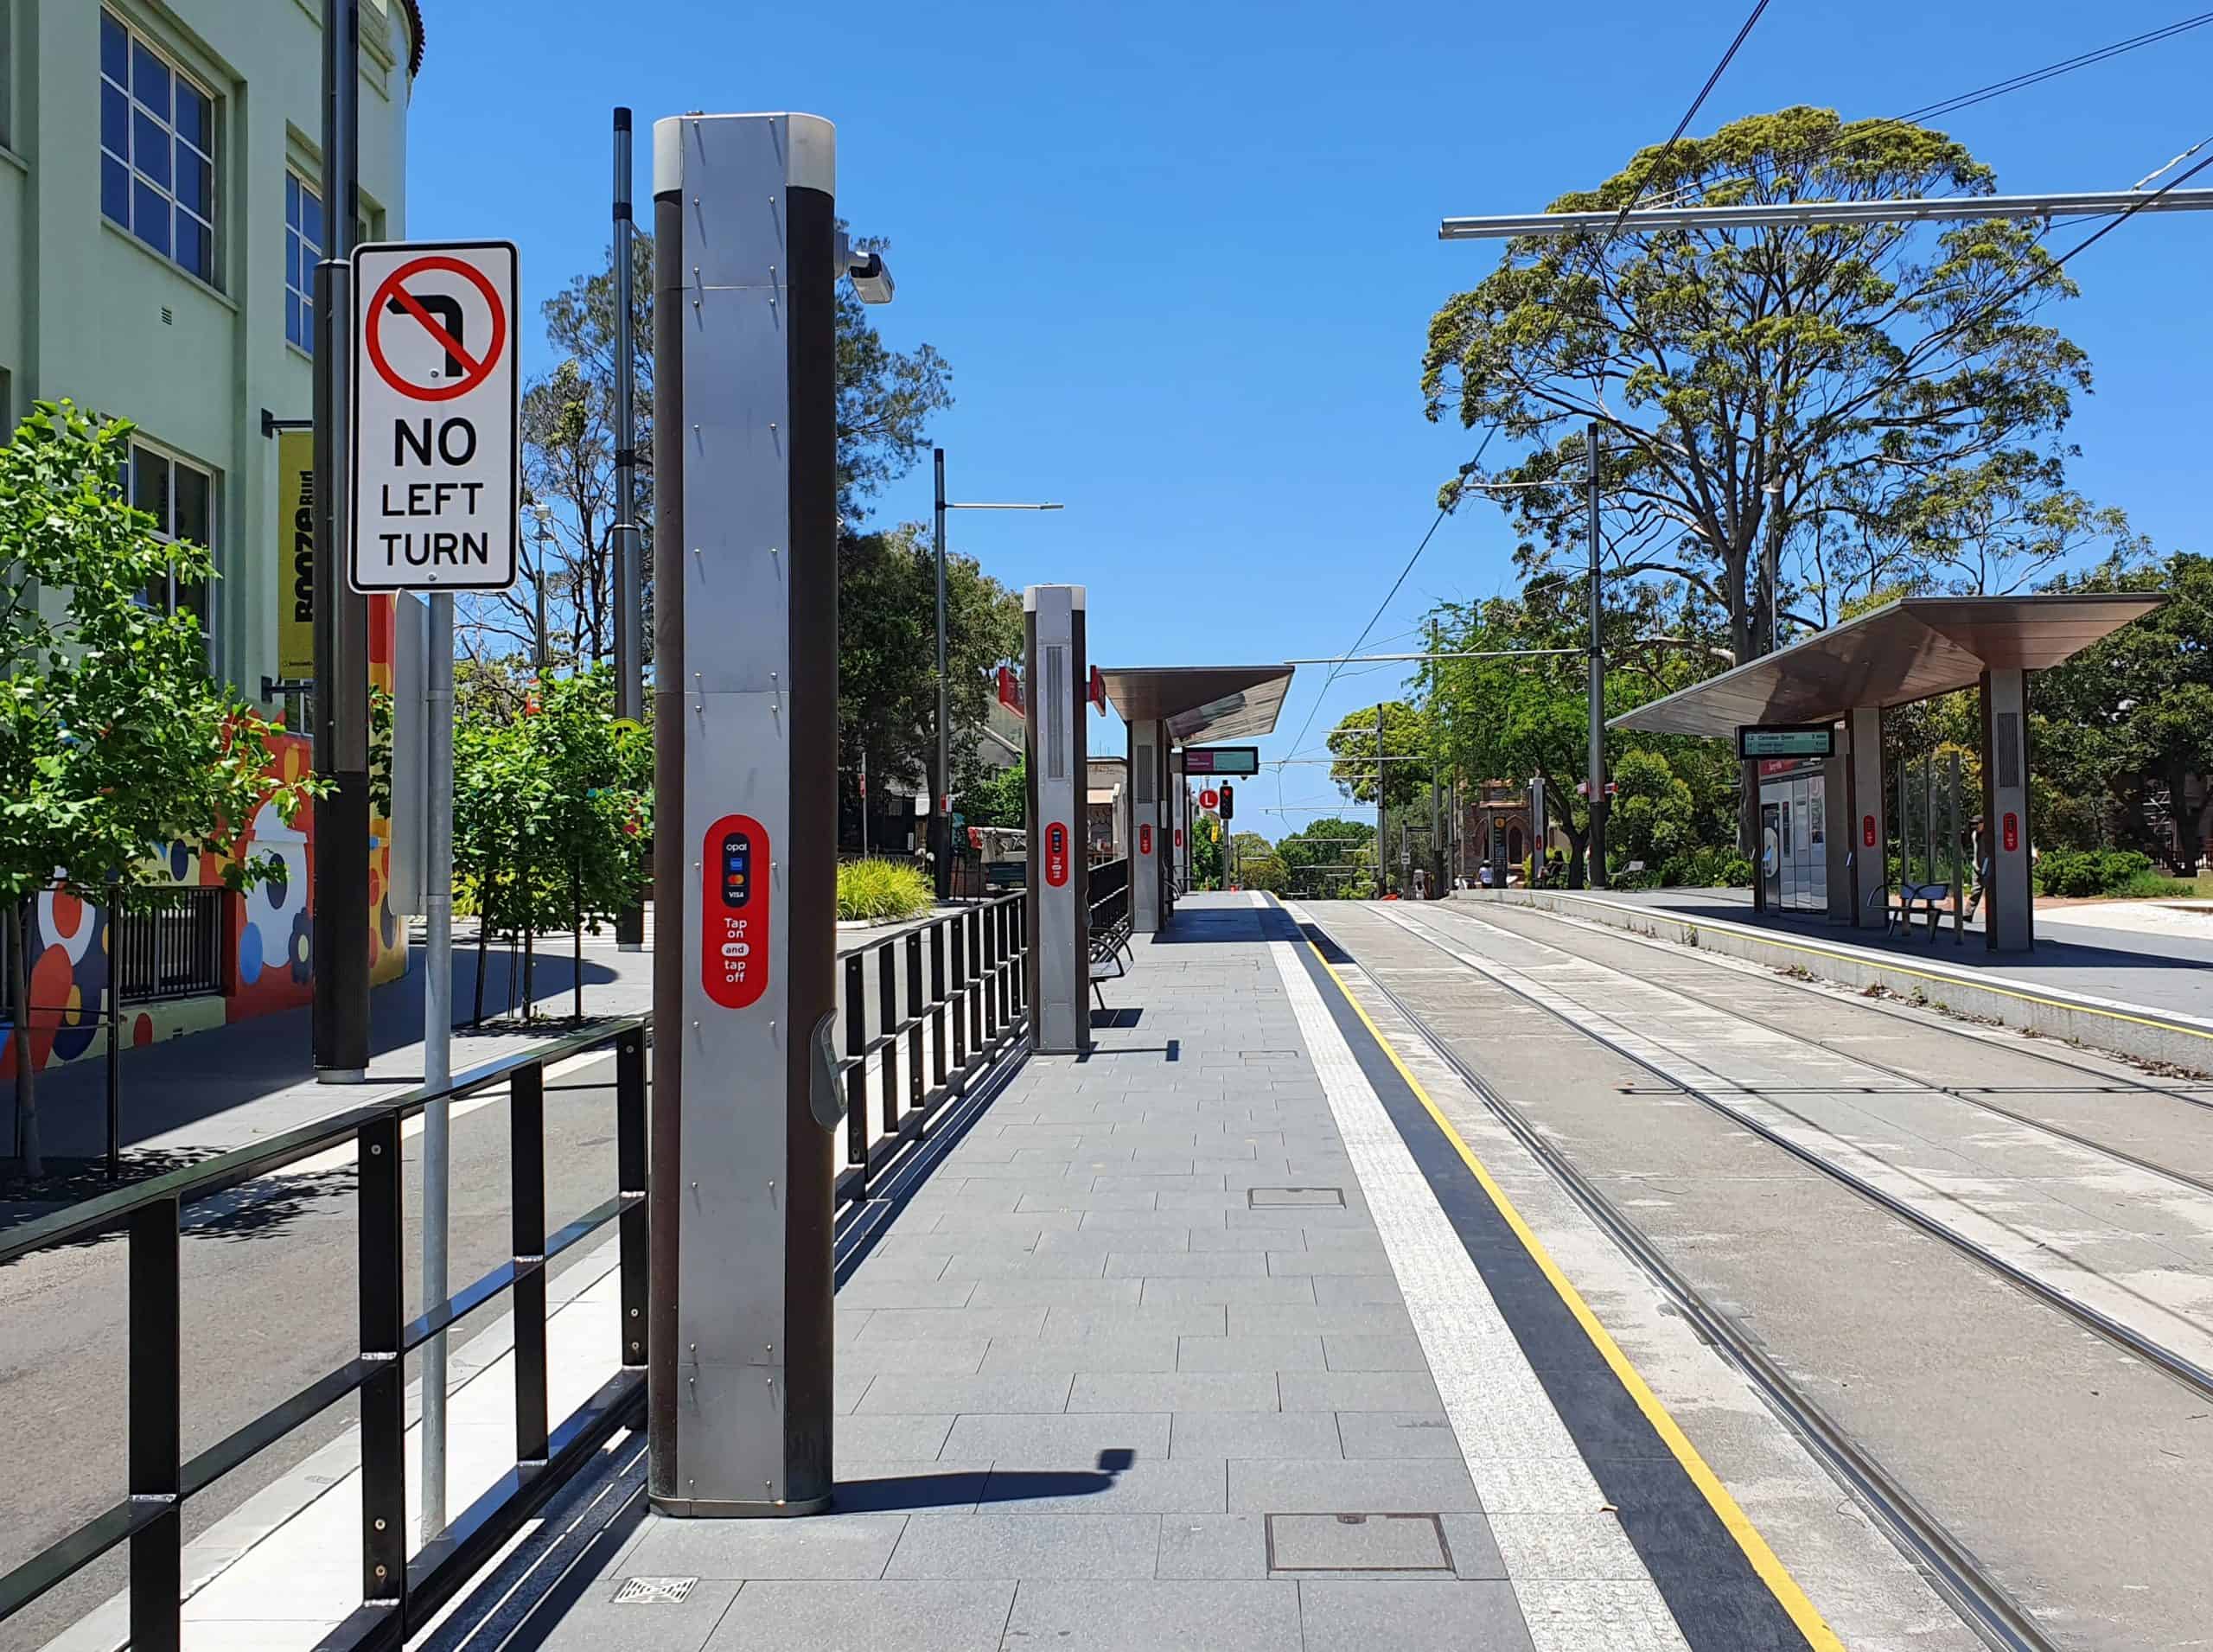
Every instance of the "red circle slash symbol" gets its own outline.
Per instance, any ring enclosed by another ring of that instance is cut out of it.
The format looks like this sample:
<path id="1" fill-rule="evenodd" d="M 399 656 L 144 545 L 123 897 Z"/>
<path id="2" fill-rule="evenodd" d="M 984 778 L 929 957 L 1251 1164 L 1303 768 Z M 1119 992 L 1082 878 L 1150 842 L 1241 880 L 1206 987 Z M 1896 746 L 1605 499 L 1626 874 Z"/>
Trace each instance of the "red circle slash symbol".
<path id="1" fill-rule="evenodd" d="M 484 384 L 499 361 L 507 337 L 505 306 L 489 279 L 473 265 L 443 255 L 427 255 L 400 265 L 380 284 L 368 306 L 365 327 L 367 350 L 379 375 L 398 392 L 414 400 L 450 401 Z M 425 330 L 444 354 L 449 370 L 458 370 L 459 376 L 447 382 L 423 386 L 402 375 L 386 358 L 381 330 L 392 317 L 409 318 Z M 412 293 L 404 284 L 430 271 L 456 274 L 467 279 L 484 298 L 490 314 L 490 337 L 475 355 L 456 335 L 460 309 L 450 297 Z"/>

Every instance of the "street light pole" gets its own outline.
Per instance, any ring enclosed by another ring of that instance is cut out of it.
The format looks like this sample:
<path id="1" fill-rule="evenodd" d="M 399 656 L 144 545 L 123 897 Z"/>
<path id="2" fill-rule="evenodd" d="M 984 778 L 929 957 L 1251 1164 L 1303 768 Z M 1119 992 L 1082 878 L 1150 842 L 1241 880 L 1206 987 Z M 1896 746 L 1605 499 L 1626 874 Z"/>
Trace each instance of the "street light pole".
<path id="1" fill-rule="evenodd" d="M 945 497 L 944 450 L 934 448 L 934 550 L 935 568 L 936 748 L 932 805 L 934 881 L 936 897 L 942 902 L 951 895 L 952 833 L 947 562 L 945 521 L 947 510 L 1060 510 L 1060 503 L 953 502 Z"/>
<path id="2" fill-rule="evenodd" d="M 636 516 L 635 387 L 635 356 L 634 302 L 632 111 L 626 106 L 614 110 L 613 198 L 615 327 L 615 444 L 616 519 L 611 529 L 615 590 L 615 714 L 619 719 L 643 723 L 643 691 L 642 565 Z M 643 902 L 635 895 L 623 900 L 615 924 L 619 951 L 643 951 Z"/>
<path id="3" fill-rule="evenodd" d="M 1604 664 L 1602 632 L 1603 601 L 1600 520 L 1599 427 L 1595 419 L 1588 424 L 1586 435 L 1589 558 L 1588 771 L 1589 800 L 1589 887 L 1606 888 L 1605 834 L 1608 808 L 1604 788 Z"/>

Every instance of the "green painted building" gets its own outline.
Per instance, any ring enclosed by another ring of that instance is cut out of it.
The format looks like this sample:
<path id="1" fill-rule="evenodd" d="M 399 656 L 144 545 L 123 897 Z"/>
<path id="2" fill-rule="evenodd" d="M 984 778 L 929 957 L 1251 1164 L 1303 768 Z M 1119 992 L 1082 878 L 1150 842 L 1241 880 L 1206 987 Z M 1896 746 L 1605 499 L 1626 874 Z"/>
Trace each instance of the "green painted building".
<path id="1" fill-rule="evenodd" d="M 131 491 L 169 532 L 209 545 L 221 576 L 212 591 L 185 588 L 160 595 L 202 613 L 214 670 L 252 698 L 280 671 L 279 615 L 290 607 L 293 547 L 278 506 L 278 441 L 265 434 L 265 418 L 303 419 L 311 412 L 313 334 L 306 306 L 323 236 L 320 177 L 322 0 L 0 0 L 0 408 L 10 429 L 35 399 L 63 399 L 133 420 L 143 441 L 133 456 Z M 371 239 L 405 236 L 405 113 L 424 50 L 419 0 L 361 0 L 360 234 Z"/>

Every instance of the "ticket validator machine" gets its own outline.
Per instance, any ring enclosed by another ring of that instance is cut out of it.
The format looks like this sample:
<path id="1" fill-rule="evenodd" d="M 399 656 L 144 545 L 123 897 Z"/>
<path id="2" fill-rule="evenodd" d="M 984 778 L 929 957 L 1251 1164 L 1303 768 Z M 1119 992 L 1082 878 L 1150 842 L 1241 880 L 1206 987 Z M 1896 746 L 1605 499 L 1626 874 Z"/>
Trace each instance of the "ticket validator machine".
<path id="1" fill-rule="evenodd" d="M 648 1495 L 654 1508 L 676 1515 L 784 1516 L 826 1508 L 832 1492 L 834 1060 L 826 1054 L 834 1005 L 838 713 L 834 311 L 842 262 L 836 221 L 834 127 L 810 114 L 668 118 L 655 123 L 656 934 L 653 1069 Z"/>
<path id="2" fill-rule="evenodd" d="M 1038 585 L 1025 591 L 1025 762 L 1027 775 L 1029 925 L 1026 989 L 1033 1048 L 1041 1054 L 1085 1054 L 1090 1049 L 1087 790 L 1087 742 L 1084 711 L 1087 680 L 1085 590 L 1081 586 Z"/>

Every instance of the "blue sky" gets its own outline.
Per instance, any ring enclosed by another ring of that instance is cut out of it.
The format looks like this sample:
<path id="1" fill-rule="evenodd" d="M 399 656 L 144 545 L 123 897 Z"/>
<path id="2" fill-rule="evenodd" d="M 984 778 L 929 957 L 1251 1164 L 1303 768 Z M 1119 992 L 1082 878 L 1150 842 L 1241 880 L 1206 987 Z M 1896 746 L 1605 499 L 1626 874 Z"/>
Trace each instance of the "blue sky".
<path id="1" fill-rule="evenodd" d="M 1531 209 L 1610 174 L 1640 144 L 1664 139 L 1744 16 L 1745 3 L 1507 8 L 1277 3 L 768 7 L 678 0 L 612 10 L 601 0 L 424 0 L 429 53 L 411 118 L 411 234 L 511 237 L 520 244 L 528 307 L 603 256 L 610 106 L 631 104 L 641 124 L 683 110 L 807 109 L 839 124 L 840 208 L 859 232 L 890 237 L 899 298 L 877 317 L 894 345 L 930 341 L 952 361 L 958 403 L 937 424 L 954 498 L 1062 500 L 1061 513 L 954 517 L 955 543 L 1009 585 L 1067 580 L 1088 585 L 1094 657 L 1111 665 L 1233 662 L 1344 653 L 1434 515 L 1434 488 L 1470 450 L 1467 433 L 1421 418 L 1418 361 L 1432 309 L 1493 267 L 1495 246 L 1437 242 L 1439 216 Z M 2213 336 L 2203 299 L 2213 216 L 2141 214 L 2070 266 L 2084 291 L 2059 320 L 2092 358 L 2097 389 L 2076 416 L 2077 484 L 2172 548 L 2204 548 L 2199 527 Z M 2181 18 L 2180 3 L 1877 5 L 1842 9 L 1776 0 L 1708 103 L 1695 129 L 1800 100 L 1862 118 L 1891 115 Z M 2213 26 L 1960 113 L 1946 124 L 2015 191 L 2124 188 L 2207 134 Z M 1474 505 L 1446 522 L 1369 643 L 1402 648 L 1430 600 L 1489 594 L 1509 584 L 1511 539 L 1496 510 Z M 1390 674 L 1342 677 L 1318 704 L 1304 746 L 1395 680 Z M 1325 673 L 1304 668 L 1266 757 L 1288 756 Z M 931 491 L 926 463 L 877 502 L 884 519 L 926 518 Z M 1246 788 L 1239 822 L 1275 833 L 1311 815 L 1261 816 L 1278 790 L 1272 778 Z M 1282 770 L 1284 805 L 1331 804 L 1324 769 Z M 1119 750 L 1119 726 L 1094 722 L 1094 745 Z"/>

